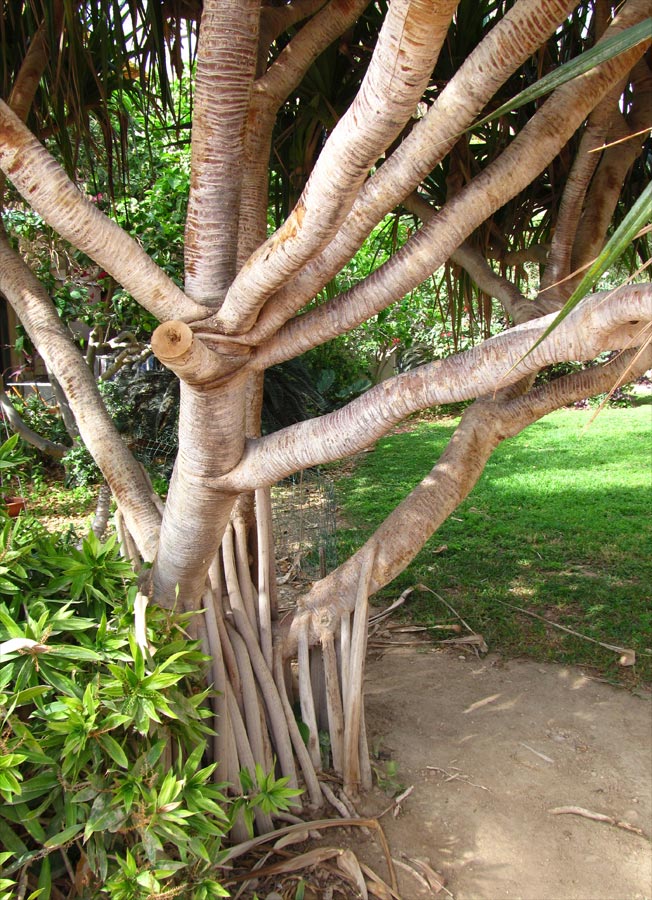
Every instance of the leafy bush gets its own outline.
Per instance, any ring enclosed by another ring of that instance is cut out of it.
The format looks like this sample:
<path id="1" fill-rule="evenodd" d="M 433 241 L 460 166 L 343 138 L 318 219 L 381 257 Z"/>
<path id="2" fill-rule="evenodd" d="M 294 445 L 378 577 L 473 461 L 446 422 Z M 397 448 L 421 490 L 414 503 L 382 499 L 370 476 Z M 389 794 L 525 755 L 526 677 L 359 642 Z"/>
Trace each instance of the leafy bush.
<path id="1" fill-rule="evenodd" d="M 0 511 L 0 836 L 0 900 L 10 900 L 19 877 L 33 898 L 68 895 L 72 881 L 78 897 L 141 900 L 159 895 L 191 897 L 204 900 L 228 895 L 217 880 L 224 839 L 239 813 L 251 827 L 255 805 L 269 812 L 286 808 L 297 791 L 286 788 L 286 780 L 259 770 L 241 773 L 244 796 L 227 799 L 224 785 L 214 783 L 216 764 L 203 765 L 204 750 L 213 733 L 206 720 L 212 717 L 205 656 L 186 633 L 189 617 L 155 607 L 148 611 L 148 649 L 141 649 L 133 635 L 135 577 L 112 538 L 103 545 L 91 532 L 78 550 L 65 537 L 49 534 L 34 518 L 25 515 L 11 521 Z"/>
<path id="2" fill-rule="evenodd" d="M 11 397 L 12 403 L 25 423 L 35 432 L 54 443 L 67 444 L 70 440 L 64 425 L 63 420 L 57 409 L 45 402 L 39 393 L 31 393 L 24 397 L 14 393 Z"/>
<path id="3" fill-rule="evenodd" d="M 19 436 L 16 434 L 12 436 L 0 446 L 0 498 L 4 498 L 12 493 L 12 479 L 17 473 L 17 471 L 28 459 L 19 440 Z"/>

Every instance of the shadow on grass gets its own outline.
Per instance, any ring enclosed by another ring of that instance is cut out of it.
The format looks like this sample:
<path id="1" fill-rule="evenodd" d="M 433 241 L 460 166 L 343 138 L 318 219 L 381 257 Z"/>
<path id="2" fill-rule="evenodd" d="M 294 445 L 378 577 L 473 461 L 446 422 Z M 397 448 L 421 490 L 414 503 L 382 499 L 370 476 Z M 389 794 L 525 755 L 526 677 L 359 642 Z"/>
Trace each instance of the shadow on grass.
<path id="1" fill-rule="evenodd" d="M 652 679 L 652 658 L 643 653 L 650 644 L 652 621 L 649 586 L 652 581 L 652 530 L 650 524 L 649 410 L 606 410 L 578 440 L 578 422 L 588 421 L 587 414 L 565 411 L 551 416 L 501 446 L 492 457 L 482 478 L 468 498 L 442 526 L 408 568 L 382 595 L 394 596 L 408 586 L 422 581 L 446 598 L 494 648 L 507 652 L 595 665 L 615 675 L 614 654 L 561 633 L 502 605 L 508 603 L 523 607 L 599 640 L 635 649 L 639 655 L 636 677 Z M 453 431 L 452 425 L 419 424 L 415 430 L 379 441 L 375 453 L 365 456 L 352 476 L 339 484 L 345 520 L 361 528 L 343 531 L 339 539 L 344 553 L 356 548 L 433 465 Z M 444 606 L 425 593 L 410 601 L 413 616 L 429 625 L 448 617 Z"/>

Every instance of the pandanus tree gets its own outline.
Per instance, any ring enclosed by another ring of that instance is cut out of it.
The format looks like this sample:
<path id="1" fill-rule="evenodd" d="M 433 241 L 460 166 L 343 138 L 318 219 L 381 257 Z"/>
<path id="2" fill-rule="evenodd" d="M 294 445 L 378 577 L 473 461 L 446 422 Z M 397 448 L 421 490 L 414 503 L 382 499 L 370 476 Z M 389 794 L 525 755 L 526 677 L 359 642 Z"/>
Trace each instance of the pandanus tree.
<path id="1" fill-rule="evenodd" d="M 469 492 L 498 444 L 560 405 L 601 392 L 651 366 L 652 290 L 642 274 L 607 292 L 591 293 L 549 333 L 549 327 L 649 174 L 652 97 L 650 0 L 625 0 L 615 11 L 606 0 L 523 0 L 479 3 L 444 0 L 289 0 L 206 0 L 200 5 L 55 2 L 3 4 L 4 102 L 0 102 L 0 166 L 10 184 L 50 227 L 103 268 L 161 323 L 152 337 L 153 352 L 180 379 L 179 449 L 164 506 L 104 410 L 93 377 L 42 286 L 4 233 L 0 238 L 0 289 L 66 394 L 78 428 L 114 495 L 123 550 L 143 572 L 141 601 L 195 611 L 194 627 L 210 658 L 219 776 L 236 782 L 240 767 L 276 768 L 304 789 L 307 804 L 321 805 L 319 730 L 329 731 L 332 764 L 351 794 L 370 784 L 361 699 L 369 597 L 397 576 Z M 472 399 L 446 451 L 359 551 L 305 591 L 291 617 L 278 617 L 269 487 L 299 470 L 347 457 L 367 447 L 409 415 L 432 405 Z M 196 19 L 191 155 L 182 287 L 157 266 L 132 235 L 112 221 L 74 184 L 75 132 L 95 116 L 108 134 L 110 91 L 134 77 L 160 108 L 170 93 L 164 39 L 181 48 L 181 17 Z M 476 286 L 465 297 L 478 317 L 499 303 L 509 328 L 465 351 L 391 378 L 334 412 L 262 436 L 260 425 L 264 370 L 336 338 L 388 308 L 446 264 L 458 281 Z M 411 213 L 420 224 L 388 261 L 344 292 L 333 291 L 334 279 L 380 222 L 395 209 Z M 611 47 L 568 82 L 487 122 L 501 101 L 592 47 Z M 535 386 L 536 373 L 555 362 L 594 359 L 607 351 L 621 351 L 614 360 Z M 534 294 L 522 294 L 519 273 L 524 260 L 536 260 L 541 279 Z M 269 235 L 270 183 L 281 222 Z M 59 163 L 40 140 L 59 141 Z M 293 689 L 289 664 L 295 659 L 299 682 Z M 85 66 L 69 63 L 75 46 Z M 300 704 L 303 737 L 295 716 L 295 699 Z"/>

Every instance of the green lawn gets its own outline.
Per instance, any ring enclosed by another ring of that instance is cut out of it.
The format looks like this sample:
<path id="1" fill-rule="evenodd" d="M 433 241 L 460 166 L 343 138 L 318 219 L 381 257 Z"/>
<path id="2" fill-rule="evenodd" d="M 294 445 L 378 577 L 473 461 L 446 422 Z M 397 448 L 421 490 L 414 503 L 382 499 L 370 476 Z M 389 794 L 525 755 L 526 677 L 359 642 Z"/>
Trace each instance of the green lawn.
<path id="1" fill-rule="evenodd" d="M 652 635 L 652 526 L 650 521 L 652 476 L 652 406 L 603 410 L 587 428 L 592 411 L 563 410 L 550 415 L 497 449 L 474 491 L 438 531 L 407 570 L 379 595 L 381 601 L 396 596 L 406 587 L 422 581 L 448 601 L 484 637 L 491 649 L 502 653 L 593 665 L 610 677 L 636 681 L 652 679 Z M 351 475 L 338 480 L 338 500 L 346 526 L 339 533 L 341 557 L 358 547 L 390 510 L 432 467 L 454 429 L 453 421 L 417 423 L 412 431 L 381 439 L 372 453 L 363 455 Z M 604 642 L 633 648 L 639 657 L 634 671 L 618 668 L 617 655 L 552 628 L 495 601 L 518 605 Z M 445 607 L 431 594 L 417 593 L 408 601 L 411 620 L 427 625 L 452 621 Z"/>

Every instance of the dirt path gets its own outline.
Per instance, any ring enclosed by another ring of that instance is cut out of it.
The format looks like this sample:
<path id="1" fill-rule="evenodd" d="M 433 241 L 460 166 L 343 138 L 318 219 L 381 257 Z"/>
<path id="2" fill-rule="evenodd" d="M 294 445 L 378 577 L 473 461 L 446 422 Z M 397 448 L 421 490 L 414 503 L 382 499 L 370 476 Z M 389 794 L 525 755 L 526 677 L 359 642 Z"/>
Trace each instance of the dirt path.
<path id="1" fill-rule="evenodd" d="M 572 815 L 551 815 L 550 808 L 576 806 L 615 817 L 652 834 L 652 704 L 649 697 L 640 697 L 588 678 L 579 670 L 556 665 L 455 656 L 448 653 L 400 648 L 368 661 L 365 695 L 370 744 L 398 765 L 397 779 L 404 787 L 415 785 L 398 818 L 386 815 L 382 820 L 395 859 L 403 854 L 424 858 L 446 877 L 446 887 L 456 900 L 649 900 L 652 896 L 652 846 L 648 839 L 613 826 Z M 387 871 L 373 841 L 358 836 L 342 840 L 382 875 Z M 400 870 L 402 900 L 433 896 L 408 874 Z M 362 803 L 363 811 L 374 815 L 388 805 L 388 797 L 377 790 Z"/>

